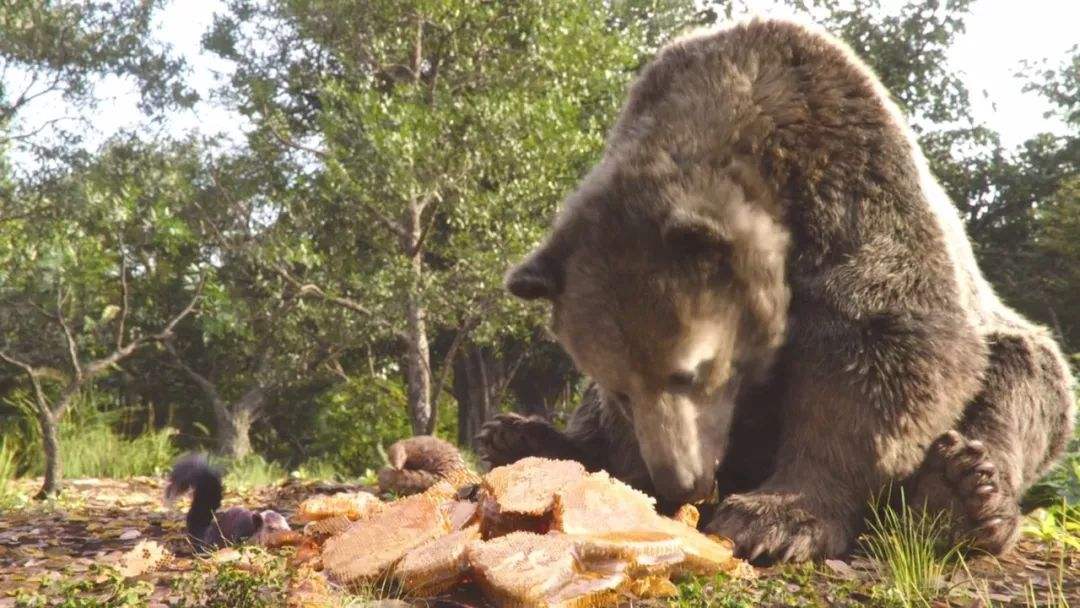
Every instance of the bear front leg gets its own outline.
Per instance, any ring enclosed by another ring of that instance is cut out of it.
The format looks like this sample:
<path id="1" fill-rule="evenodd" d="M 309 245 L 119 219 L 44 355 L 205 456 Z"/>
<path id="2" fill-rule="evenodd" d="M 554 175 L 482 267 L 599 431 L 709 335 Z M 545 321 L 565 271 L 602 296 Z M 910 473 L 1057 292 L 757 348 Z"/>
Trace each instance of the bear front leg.
<path id="1" fill-rule="evenodd" d="M 706 530 L 732 540 L 739 556 L 754 562 L 802 561 L 845 554 L 858 532 L 859 513 L 842 502 L 821 500 L 812 493 L 796 489 L 764 488 L 730 496 L 721 503 Z"/>
<path id="2" fill-rule="evenodd" d="M 731 496 L 722 502 L 708 530 L 733 539 L 739 554 L 752 559 L 794 561 L 841 555 L 852 547 L 860 530 L 868 504 L 889 484 L 905 479 L 922 461 L 930 443 L 958 422 L 965 404 L 978 391 L 980 374 L 985 364 L 985 350 L 980 339 L 960 319 L 943 315 L 908 315 L 880 315 L 859 321 L 831 318 L 801 319 L 794 326 L 791 353 L 784 363 L 783 376 L 789 381 L 783 398 L 785 416 L 774 474 L 755 491 Z"/>
<path id="3" fill-rule="evenodd" d="M 595 384 L 586 390 L 581 403 L 571 416 L 565 431 L 559 430 L 552 423 L 537 416 L 523 416 L 516 414 L 502 414 L 484 424 L 477 436 L 478 451 L 481 459 L 491 466 L 508 464 L 529 456 L 578 461 L 591 471 L 603 469 L 633 485 L 643 473 L 647 476 L 632 431 L 615 408 Z"/>
<path id="4" fill-rule="evenodd" d="M 1059 460 L 1073 434 L 1075 407 L 1070 390 L 1071 380 L 1068 368 L 1056 345 L 1042 330 L 1020 327 L 1011 327 L 987 336 L 990 352 L 989 366 L 983 376 L 982 390 L 967 407 L 959 426 L 943 435 L 932 445 L 924 463 L 907 484 L 909 504 L 947 515 L 953 540 L 992 554 L 1000 554 L 1009 549 L 1019 534 L 1021 519 L 1019 502 L 1025 491 Z"/>
<path id="5" fill-rule="evenodd" d="M 509 464 L 530 456 L 558 459 L 582 460 L 581 452 L 571 439 L 549 422 L 538 416 L 523 416 L 515 413 L 499 414 L 484 424 L 476 437 L 478 454 L 484 462 L 493 467 Z"/>

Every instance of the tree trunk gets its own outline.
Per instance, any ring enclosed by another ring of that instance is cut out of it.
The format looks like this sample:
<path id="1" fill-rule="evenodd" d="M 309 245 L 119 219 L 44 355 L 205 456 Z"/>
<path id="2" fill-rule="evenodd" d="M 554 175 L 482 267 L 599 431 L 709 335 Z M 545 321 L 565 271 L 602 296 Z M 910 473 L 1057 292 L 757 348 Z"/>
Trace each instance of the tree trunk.
<path id="1" fill-rule="evenodd" d="M 425 310 L 411 295 L 408 302 L 407 353 L 406 363 L 408 407 L 412 430 L 415 435 L 430 434 L 434 431 L 435 420 L 431 400 L 431 377 L 429 363 L 430 352 L 426 332 Z"/>
<path id="2" fill-rule="evenodd" d="M 500 360 L 485 349 L 469 344 L 461 348 L 455 362 L 453 391 L 458 402 L 458 439 L 459 445 L 475 448 L 475 437 L 481 427 L 498 409 L 498 400 L 505 374 L 504 366 Z"/>
<path id="3" fill-rule="evenodd" d="M 250 416 L 243 412 L 233 412 L 226 416 L 218 416 L 217 425 L 217 441 L 219 454 L 230 459 L 242 459 L 251 453 L 250 430 L 252 423 Z"/>
<path id="4" fill-rule="evenodd" d="M 405 237 L 403 241 L 404 249 L 409 256 L 411 273 L 406 300 L 407 323 L 405 337 L 407 344 L 406 367 L 408 409 L 413 435 L 434 434 L 436 419 L 431 400 L 431 380 L 430 357 L 426 323 L 426 310 L 421 297 L 423 267 L 422 252 L 419 247 L 422 230 L 420 206 L 415 202 L 410 205 Z"/>
<path id="5" fill-rule="evenodd" d="M 242 459 L 251 453 L 250 431 L 265 401 L 266 396 L 264 388 L 258 387 L 250 390 L 230 407 L 225 404 L 219 404 L 215 406 L 215 410 L 217 421 L 217 435 L 218 451 L 221 455 L 231 459 Z"/>
<path id="6" fill-rule="evenodd" d="M 60 489 L 62 478 L 62 467 L 59 438 L 59 422 L 56 416 L 49 412 L 38 412 L 39 423 L 41 428 L 45 459 L 44 483 L 36 498 L 41 499 L 56 495 Z"/>

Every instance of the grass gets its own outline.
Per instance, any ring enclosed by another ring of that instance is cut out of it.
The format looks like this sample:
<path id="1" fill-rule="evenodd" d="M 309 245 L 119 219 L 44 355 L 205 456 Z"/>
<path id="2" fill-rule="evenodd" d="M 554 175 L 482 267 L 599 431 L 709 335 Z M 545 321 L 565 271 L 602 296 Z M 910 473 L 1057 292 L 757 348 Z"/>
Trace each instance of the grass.
<path id="1" fill-rule="evenodd" d="M 804 563 L 776 567 L 768 576 L 754 580 L 735 578 L 723 573 L 710 577 L 696 576 L 678 580 L 676 586 L 679 595 L 664 602 L 644 602 L 640 606 L 663 606 L 667 608 L 755 608 L 759 606 L 811 606 L 854 607 L 866 605 L 862 598 L 852 597 L 858 585 L 856 581 L 835 579 L 823 574 L 815 564 Z"/>
<path id="2" fill-rule="evenodd" d="M 6 439 L 0 439 L 0 512 L 12 506 L 17 503 L 20 497 L 14 486 L 14 482 L 16 475 L 16 454 L 13 448 L 9 447 Z"/>
<path id="3" fill-rule="evenodd" d="M 138 434 L 129 436 L 117 430 L 121 427 L 131 427 L 134 419 L 141 417 L 144 412 L 119 406 L 100 393 L 89 389 L 78 397 L 70 412 L 60 423 L 60 453 L 64 476 L 68 478 L 122 478 L 141 475 L 159 475 L 165 472 L 178 454 L 171 441 L 176 431 L 170 428 L 154 429 L 145 424 Z M 14 456 L 9 465 L 16 475 L 41 475 L 44 469 L 40 430 L 34 421 L 33 405 L 30 396 L 21 391 L 17 391 L 2 404 L 9 414 L 4 417 L 0 441 Z"/>
<path id="4" fill-rule="evenodd" d="M 406 594 L 397 580 L 389 576 L 382 576 L 378 580 L 361 584 L 353 588 L 342 600 L 342 605 L 348 607 L 370 606 L 371 603 L 386 600 L 407 600 L 412 599 Z"/>
<path id="5" fill-rule="evenodd" d="M 345 477 L 334 462 L 324 459 L 311 459 L 303 463 L 289 474 L 289 477 L 306 481 L 314 481 L 335 482 L 342 481 Z"/>
<path id="6" fill-rule="evenodd" d="M 240 491 L 248 490 L 253 488 L 274 485 L 286 478 L 286 471 L 278 464 L 267 460 L 256 454 L 251 454 L 243 458 L 226 463 L 226 474 L 224 482 L 227 487 Z"/>
<path id="7" fill-rule="evenodd" d="M 861 539 L 862 550 L 878 567 L 879 584 L 875 591 L 884 603 L 905 608 L 929 607 L 934 599 L 940 596 L 947 581 L 960 564 L 964 547 L 957 545 L 946 547 L 946 522 L 940 513 L 932 517 L 920 509 L 910 507 L 902 495 L 899 507 L 872 505 L 867 532 Z"/>
<path id="8" fill-rule="evenodd" d="M 170 439 L 176 432 L 172 429 L 151 430 L 132 438 L 126 438 L 118 434 L 106 423 L 89 425 L 77 431 L 73 425 L 61 430 L 61 454 L 65 478 L 123 478 L 142 475 L 159 475 L 166 471 L 177 455 Z"/>

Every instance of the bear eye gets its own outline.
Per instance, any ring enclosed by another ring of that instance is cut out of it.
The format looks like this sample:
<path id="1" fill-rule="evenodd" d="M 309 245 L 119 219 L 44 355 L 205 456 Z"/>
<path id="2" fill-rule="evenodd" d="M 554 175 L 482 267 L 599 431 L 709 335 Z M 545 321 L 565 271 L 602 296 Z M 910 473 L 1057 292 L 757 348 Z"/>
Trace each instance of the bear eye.
<path id="1" fill-rule="evenodd" d="M 613 393 L 614 397 L 624 405 L 629 404 L 629 396 L 625 393 L 617 391 Z"/>
<path id="2" fill-rule="evenodd" d="M 696 382 L 696 374 L 692 371 L 685 370 L 672 373 L 668 378 L 668 390 L 674 392 L 685 392 L 691 390 L 694 386 Z"/>

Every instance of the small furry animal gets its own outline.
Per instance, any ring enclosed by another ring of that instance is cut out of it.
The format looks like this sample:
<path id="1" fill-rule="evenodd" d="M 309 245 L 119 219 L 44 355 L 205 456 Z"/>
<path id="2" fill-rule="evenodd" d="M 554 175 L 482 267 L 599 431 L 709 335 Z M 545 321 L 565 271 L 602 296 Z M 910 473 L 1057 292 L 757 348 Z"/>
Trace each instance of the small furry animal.
<path id="1" fill-rule="evenodd" d="M 428 435 L 421 435 L 400 440 L 391 445 L 387 451 L 388 465 L 379 471 L 379 487 L 382 492 L 393 492 L 400 495 L 407 495 L 422 492 L 453 472 L 465 468 L 465 463 L 457 448 L 444 440 Z"/>
<path id="2" fill-rule="evenodd" d="M 209 550 L 230 544 L 241 543 L 249 540 L 262 545 L 270 533 L 292 530 L 282 515 L 272 510 L 258 512 L 242 507 L 234 507 L 218 512 L 223 496 L 223 485 L 220 473 L 211 466 L 203 454 L 189 454 L 178 461 L 171 471 L 165 495 L 166 501 L 171 502 L 191 489 L 193 493 L 192 503 L 186 517 L 186 525 L 188 536 L 198 550 Z"/>

